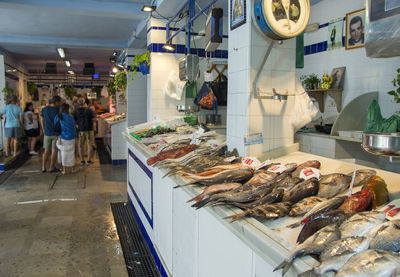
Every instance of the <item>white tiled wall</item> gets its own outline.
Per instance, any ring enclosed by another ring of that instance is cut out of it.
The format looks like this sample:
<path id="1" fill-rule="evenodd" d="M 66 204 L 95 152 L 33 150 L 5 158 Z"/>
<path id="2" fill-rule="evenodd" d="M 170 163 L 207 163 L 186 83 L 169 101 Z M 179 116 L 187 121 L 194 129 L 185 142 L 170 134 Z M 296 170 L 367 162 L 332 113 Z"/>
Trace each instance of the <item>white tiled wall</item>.
<path id="1" fill-rule="evenodd" d="M 316 73 L 320 76 L 325 73 L 331 74 L 332 68 L 346 66 L 346 71 L 344 81 L 344 89 L 342 98 L 342 106 L 348 104 L 351 100 L 360 95 L 372 91 L 379 91 L 379 101 L 383 116 L 388 117 L 400 109 L 399 105 L 394 103 L 391 96 L 385 93 L 393 89 L 391 81 L 395 78 L 396 70 L 400 65 L 400 57 L 377 59 L 373 59 L 366 57 L 365 48 L 358 48 L 346 51 L 344 47 L 343 48 L 331 51 L 322 52 L 305 56 L 305 65 L 304 69 L 298 69 L 296 73 L 299 76 L 306 74 Z M 364 0 L 355 0 L 349 1 L 343 0 L 331 1 L 325 0 L 311 7 L 311 12 L 310 23 L 315 23 L 324 24 L 335 18 L 345 17 L 347 13 L 364 8 Z M 324 27 L 313 33 L 305 33 L 304 40 L 305 45 L 309 45 L 327 40 L 328 36 L 328 27 Z"/>

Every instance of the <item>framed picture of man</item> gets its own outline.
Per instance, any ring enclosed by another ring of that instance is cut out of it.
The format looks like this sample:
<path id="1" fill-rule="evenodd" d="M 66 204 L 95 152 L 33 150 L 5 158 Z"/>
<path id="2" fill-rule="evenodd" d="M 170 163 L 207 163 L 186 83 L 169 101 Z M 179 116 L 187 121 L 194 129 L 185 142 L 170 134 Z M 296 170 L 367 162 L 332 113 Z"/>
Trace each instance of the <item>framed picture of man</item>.
<path id="1" fill-rule="evenodd" d="M 340 67 L 338 68 L 334 68 L 332 71 L 331 75 L 332 79 L 331 88 L 334 89 L 343 89 L 344 74 L 345 72 L 346 67 Z"/>
<path id="2" fill-rule="evenodd" d="M 231 17 L 230 24 L 231 30 L 232 30 L 246 23 L 246 1 L 244 0 L 230 0 L 230 19 Z"/>
<path id="3" fill-rule="evenodd" d="M 362 47 L 365 45 L 364 37 L 365 23 L 365 9 L 363 9 L 348 13 L 346 15 L 346 27 L 345 46 L 346 50 Z"/>

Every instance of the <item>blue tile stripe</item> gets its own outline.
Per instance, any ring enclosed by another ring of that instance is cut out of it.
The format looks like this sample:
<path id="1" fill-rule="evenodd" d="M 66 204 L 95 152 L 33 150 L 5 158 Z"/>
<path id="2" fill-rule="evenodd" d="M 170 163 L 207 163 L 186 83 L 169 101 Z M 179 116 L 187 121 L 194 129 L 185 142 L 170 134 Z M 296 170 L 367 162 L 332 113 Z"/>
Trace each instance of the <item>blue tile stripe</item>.
<path id="1" fill-rule="evenodd" d="M 151 218 L 148 213 L 137 194 L 136 193 L 132 185 L 128 179 L 128 184 L 130 189 L 133 193 L 139 205 L 147 220 L 151 227 L 152 229 L 153 227 L 153 174 L 138 158 L 130 149 L 129 150 L 128 148 L 129 156 L 133 158 L 134 160 L 142 169 L 150 179 L 151 181 Z"/>
<path id="2" fill-rule="evenodd" d="M 155 249 L 153 243 L 150 238 L 141 220 L 139 215 L 136 210 L 131 199 L 129 195 L 128 196 L 128 201 L 136 219 L 139 225 L 141 231 L 146 242 L 155 261 L 157 267 L 162 277 L 168 277 L 167 271 L 165 270 L 164 266 Z"/>
<path id="3" fill-rule="evenodd" d="M 127 160 L 125 159 L 121 159 L 119 160 L 112 160 L 112 165 L 116 166 L 119 165 L 123 165 L 127 164 Z"/>
<path id="4" fill-rule="evenodd" d="M 161 48 L 165 45 L 162 43 L 153 43 L 148 46 L 148 50 L 151 52 L 156 53 L 164 53 L 181 54 L 185 54 L 187 53 L 187 49 L 185 45 L 180 45 L 182 44 L 173 45 L 176 47 L 175 51 L 171 52 L 166 50 L 163 48 Z M 227 59 L 228 57 L 228 51 L 226 50 L 217 50 L 214 52 L 207 52 L 207 56 L 206 57 L 206 52 L 204 48 L 191 48 L 190 53 L 192 54 L 196 54 L 200 57 L 204 57 L 219 58 Z"/>
<path id="5" fill-rule="evenodd" d="M 304 54 L 305 56 L 322 52 L 327 51 L 328 42 L 326 41 L 322 41 L 324 42 L 315 43 L 304 47 Z M 342 46 L 346 45 L 345 44 L 345 36 L 343 36 L 342 39 Z"/>
<path id="6" fill-rule="evenodd" d="M 150 27 L 147 31 L 148 34 L 151 30 L 162 30 L 166 31 L 166 27 L 161 27 L 154 26 Z M 195 33 L 197 32 L 191 32 L 191 35 L 198 36 L 205 36 L 205 34 Z M 170 28 L 170 31 L 177 31 L 180 29 L 178 28 Z M 223 38 L 228 38 L 228 35 L 223 35 Z M 185 32 L 186 34 L 188 33 L 186 32 Z"/>

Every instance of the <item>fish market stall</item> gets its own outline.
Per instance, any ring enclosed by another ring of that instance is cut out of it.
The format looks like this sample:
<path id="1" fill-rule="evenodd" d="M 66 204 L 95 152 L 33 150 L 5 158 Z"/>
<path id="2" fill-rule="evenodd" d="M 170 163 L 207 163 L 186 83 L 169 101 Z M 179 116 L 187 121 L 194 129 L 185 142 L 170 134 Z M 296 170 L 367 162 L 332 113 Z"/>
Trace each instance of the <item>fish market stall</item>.
<path id="1" fill-rule="evenodd" d="M 104 143 L 108 152 L 109 152 L 113 165 L 125 164 L 127 156 L 126 149 L 126 143 L 122 133 L 126 128 L 127 123 L 125 115 L 112 115 L 112 116 L 100 119 L 99 118 L 99 122 L 103 122 L 98 126 L 104 126 L 101 128 L 105 128 L 104 133 Z"/>
<path id="2" fill-rule="evenodd" d="M 194 209 L 188 201 L 198 198 L 203 189 L 198 186 L 186 186 L 189 177 L 172 175 L 163 177 L 172 172 L 164 167 L 170 161 L 164 162 L 160 167 L 150 165 L 161 160 L 163 151 L 157 153 L 148 146 L 152 145 L 154 150 L 160 147 L 155 141 L 145 140 L 146 144 L 131 135 L 131 129 L 123 133 L 127 142 L 128 154 L 128 199 L 158 266 L 163 276 L 282 276 L 281 271 L 272 271 L 290 256 L 295 247 L 302 226 L 291 228 L 287 225 L 295 225 L 303 217 L 294 217 L 284 216 L 277 219 L 267 219 L 259 220 L 242 214 L 242 210 L 229 205 L 220 205 Z M 306 161 L 313 160 L 319 161 L 321 174 L 326 175 L 333 173 L 352 173 L 355 169 L 355 165 L 294 150 L 280 157 L 266 155 L 258 157 L 262 160 L 270 159 L 273 164 L 285 164 L 294 163 L 298 165 Z M 400 175 L 390 172 L 376 170 L 376 174 L 383 178 L 387 184 L 390 200 L 400 198 L 400 187 L 396 184 L 400 183 Z M 294 276 L 311 269 L 319 263 L 310 256 L 305 256 L 295 260 L 285 276 Z M 181 160 L 202 148 L 196 149 L 181 148 L 173 157 Z M 339 193 L 346 195 L 348 187 L 344 187 Z M 353 187 L 353 196 L 361 187 Z M 356 170 L 368 168 L 357 165 Z M 186 134 L 187 138 L 194 139 L 193 135 Z M 222 141 L 220 136 L 212 139 Z M 329 189 L 323 193 L 330 194 Z M 206 131 L 202 136 L 208 136 Z M 343 178 L 348 179 L 347 175 Z"/>

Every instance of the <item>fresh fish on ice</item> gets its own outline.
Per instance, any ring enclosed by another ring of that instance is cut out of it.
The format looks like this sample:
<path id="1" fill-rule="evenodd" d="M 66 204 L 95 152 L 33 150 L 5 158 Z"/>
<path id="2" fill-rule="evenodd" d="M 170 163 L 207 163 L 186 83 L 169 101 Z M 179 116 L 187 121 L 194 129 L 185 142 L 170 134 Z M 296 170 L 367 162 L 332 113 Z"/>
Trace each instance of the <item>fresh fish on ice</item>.
<path id="1" fill-rule="evenodd" d="M 355 214 L 347 219 L 340 225 L 339 229 L 341 232 L 341 238 L 356 236 L 362 236 L 370 230 L 380 224 L 384 222 L 386 215 L 385 213 L 376 211 L 370 211 L 366 212 L 362 212 Z"/>
<path id="2" fill-rule="evenodd" d="M 328 198 L 328 199 L 333 197 L 337 195 L 342 192 L 346 191 L 349 188 L 352 178 L 351 176 L 346 175 L 338 173 L 332 173 L 334 174 L 330 174 L 321 176 L 319 183 L 319 187 L 318 196 L 321 197 Z"/>
<path id="3" fill-rule="evenodd" d="M 371 230 L 367 235 L 370 239 L 370 248 L 373 249 L 388 250 L 386 251 L 399 252 L 400 250 L 400 220 L 392 220 L 388 222 L 385 222 Z"/>
<path id="4" fill-rule="evenodd" d="M 315 177 L 305 181 L 294 186 L 290 191 L 286 192 L 285 193 L 282 200 L 284 201 L 288 201 L 294 204 L 303 199 L 307 197 L 315 195 L 318 191 L 318 181 Z"/>
<path id="5" fill-rule="evenodd" d="M 256 218 L 265 219 L 269 219 L 276 218 L 284 216 L 288 214 L 290 209 L 290 203 L 288 202 L 278 202 L 280 203 L 267 204 L 261 205 L 249 210 L 246 210 L 241 213 L 231 216 L 226 217 L 223 219 L 231 219 L 231 223 L 240 219 L 247 216 L 251 216 Z"/>
<path id="6" fill-rule="evenodd" d="M 315 206 L 319 203 L 320 203 L 326 200 L 326 199 L 314 196 L 310 196 L 312 197 L 307 197 L 293 205 L 292 206 L 290 212 L 289 211 L 289 216 L 293 216 L 293 217 L 305 215 L 308 212 Z"/>

